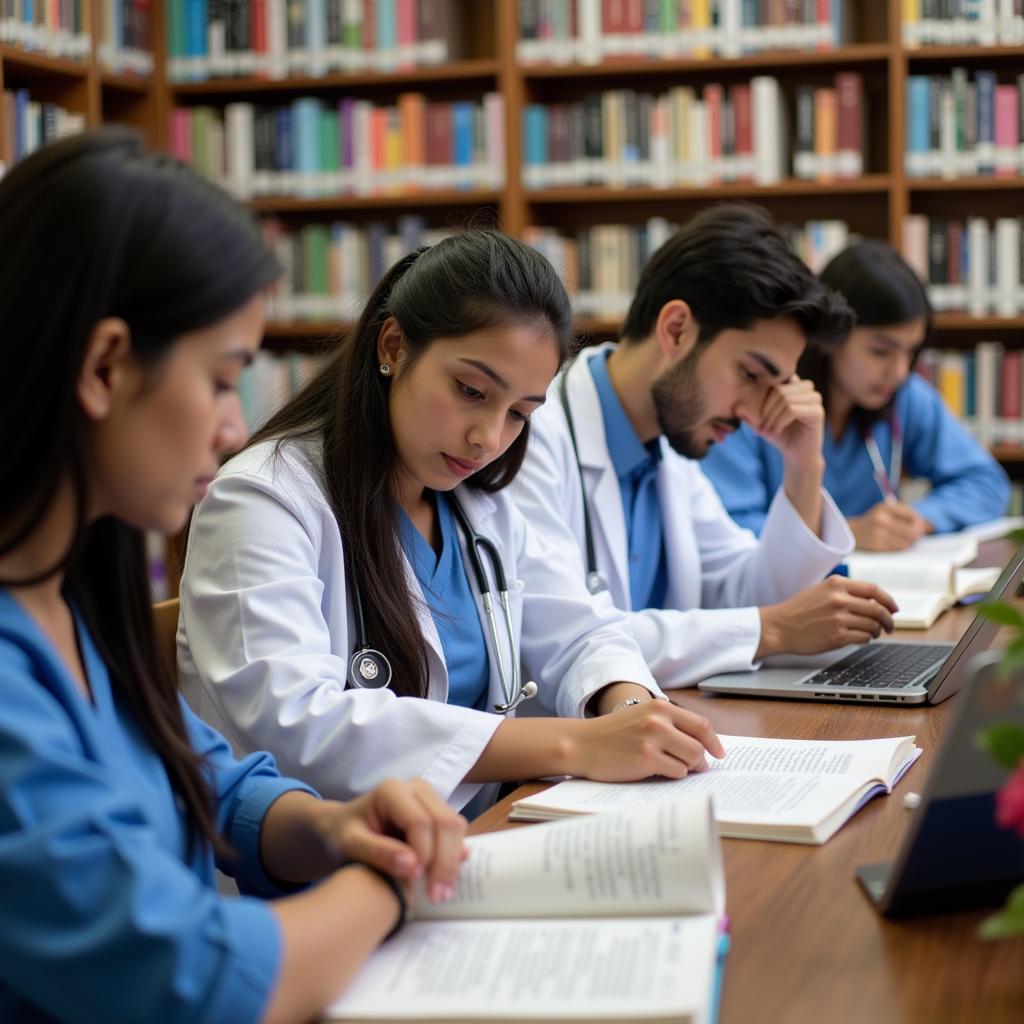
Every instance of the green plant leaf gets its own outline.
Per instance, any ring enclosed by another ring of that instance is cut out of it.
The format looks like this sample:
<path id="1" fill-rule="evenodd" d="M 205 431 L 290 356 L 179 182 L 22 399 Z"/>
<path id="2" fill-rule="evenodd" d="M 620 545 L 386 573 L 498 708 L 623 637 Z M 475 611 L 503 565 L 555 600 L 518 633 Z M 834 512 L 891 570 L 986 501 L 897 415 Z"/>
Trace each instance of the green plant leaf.
<path id="1" fill-rule="evenodd" d="M 984 601 L 977 606 L 977 612 L 985 618 L 1002 625 L 1024 630 L 1024 614 L 1016 607 L 1010 603 L 998 601 Z"/>
<path id="2" fill-rule="evenodd" d="M 979 936 L 984 939 L 996 939 L 1024 934 L 1024 885 L 1020 885 L 1011 892 L 1006 904 L 1002 910 L 982 921 L 979 927 Z"/>
<path id="3" fill-rule="evenodd" d="M 977 733 L 976 741 L 999 765 L 1011 770 L 1017 767 L 1024 755 L 1024 727 L 1013 723 L 998 723 Z"/>
<path id="4" fill-rule="evenodd" d="M 998 665 L 997 676 L 1001 681 L 1005 681 L 1014 675 L 1016 671 L 1024 665 L 1024 642 L 1016 641 L 1006 648 Z"/>
<path id="5" fill-rule="evenodd" d="M 1018 545 L 1024 544 L 1024 528 L 1018 528 L 1011 531 L 1007 534 L 1007 538 Z"/>

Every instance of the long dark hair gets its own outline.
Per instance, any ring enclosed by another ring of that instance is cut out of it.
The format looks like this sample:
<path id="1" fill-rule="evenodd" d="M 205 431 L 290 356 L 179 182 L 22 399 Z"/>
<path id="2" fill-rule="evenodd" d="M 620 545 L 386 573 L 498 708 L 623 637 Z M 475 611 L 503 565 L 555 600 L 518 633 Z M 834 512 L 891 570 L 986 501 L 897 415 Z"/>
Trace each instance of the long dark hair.
<path id="1" fill-rule="evenodd" d="M 820 274 L 821 281 L 844 297 L 856 316 L 855 326 L 882 327 L 897 325 L 922 317 L 926 325 L 923 339 L 914 354 L 912 365 L 921 349 L 931 339 L 933 314 L 925 287 L 916 273 L 892 246 L 882 240 L 866 239 L 852 244 L 832 259 Z M 812 381 L 822 396 L 827 411 L 829 403 L 831 360 L 836 349 L 827 350 L 809 343 L 798 363 L 798 375 Z M 870 410 L 856 405 L 850 419 L 861 432 L 868 433 L 875 423 L 890 416 L 895 398 L 882 409 Z"/>
<path id="2" fill-rule="evenodd" d="M 394 265 L 373 291 L 359 320 L 321 371 L 251 439 L 250 445 L 269 439 L 318 438 L 323 444 L 322 469 L 326 491 L 344 541 L 348 576 L 360 580 L 366 630 L 375 647 L 386 651 L 394 672 L 393 690 L 402 695 L 425 697 L 428 685 L 426 645 L 417 624 L 413 601 L 406 585 L 397 528 L 394 491 L 396 455 L 389 414 L 389 381 L 379 371 L 377 344 L 384 320 L 393 316 L 403 335 L 408 367 L 437 339 L 459 337 L 496 325 L 533 324 L 552 335 L 562 364 L 571 349 L 571 309 L 565 289 L 547 260 L 530 247 L 496 230 L 473 230 L 454 235 L 431 247 L 413 252 Z M 510 449 L 467 481 L 473 487 L 493 493 L 512 481 L 523 461 L 529 433 L 527 424 Z"/>
<path id="3" fill-rule="evenodd" d="M 77 522 L 68 550 L 56 554 L 52 565 L 34 579 L 0 580 L 0 586 L 25 587 L 64 571 L 64 595 L 82 617 L 105 662 L 117 697 L 127 706 L 164 763 L 172 788 L 185 808 L 189 847 L 203 837 L 221 849 L 201 760 L 188 741 L 174 670 L 161 656 L 152 613 L 142 533 L 109 516 L 88 526 L 87 422 L 76 396 L 76 382 L 93 327 L 106 316 L 120 317 L 129 325 L 132 351 L 146 368 L 156 368 L 181 334 L 207 326 L 237 310 L 277 276 L 278 269 L 250 216 L 224 193 L 175 160 L 146 153 L 137 135 L 125 129 L 104 129 L 49 145 L 15 166 L 0 184 L 0 314 L 5 385 L 0 390 L 0 554 L 11 552 L 32 535 L 65 479 L 72 480 Z"/>

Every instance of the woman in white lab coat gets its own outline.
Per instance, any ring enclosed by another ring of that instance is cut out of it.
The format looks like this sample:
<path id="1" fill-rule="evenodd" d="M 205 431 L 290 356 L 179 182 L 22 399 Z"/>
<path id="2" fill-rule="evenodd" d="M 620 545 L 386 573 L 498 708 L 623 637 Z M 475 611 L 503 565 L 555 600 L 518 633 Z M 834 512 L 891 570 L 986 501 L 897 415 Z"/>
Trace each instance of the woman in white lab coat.
<path id="1" fill-rule="evenodd" d="M 472 230 L 405 257 L 383 278 L 351 333 L 320 373 L 220 472 L 192 520 L 181 591 L 179 666 L 187 697 L 201 715 L 219 726 L 240 751 L 270 749 L 285 769 L 332 796 L 359 794 L 386 776 L 423 777 L 455 805 L 475 813 L 493 799 L 497 782 L 556 774 L 622 781 L 658 774 L 677 778 L 704 765 L 704 751 L 723 752 L 707 721 L 664 702 L 618 610 L 594 606 L 570 558 L 533 531 L 504 492 L 524 459 L 529 415 L 538 407 L 570 348 L 571 313 L 564 289 L 546 259 L 500 232 Z M 556 717 L 514 718 L 514 709 L 536 689 L 534 706 Z M 481 574 L 495 601 L 492 621 L 481 603 Z M 499 596 L 507 590 L 507 619 Z"/>

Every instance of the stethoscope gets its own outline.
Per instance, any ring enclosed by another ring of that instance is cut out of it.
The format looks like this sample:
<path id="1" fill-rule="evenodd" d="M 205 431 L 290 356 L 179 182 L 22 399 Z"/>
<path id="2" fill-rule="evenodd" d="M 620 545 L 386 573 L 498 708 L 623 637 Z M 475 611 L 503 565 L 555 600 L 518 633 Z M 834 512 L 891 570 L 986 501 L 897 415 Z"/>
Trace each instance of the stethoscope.
<path id="1" fill-rule="evenodd" d="M 892 440 L 892 453 L 889 472 L 887 472 L 875 437 L 870 433 L 864 434 L 864 443 L 873 467 L 873 473 L 875 481 L 886 501 L 898 501 L 898 490 L 902 469 L 902 429 L 899 417 L 893 414 L 890 421 Z"/>
<path id="2" fill-rule="evenodd" d="M 494 705 L 498 713 L 504 714 L 518 707 L 522 702 L 535 696 L 538 688 L 534 681 L 522 682 L 520 660 L 515 641 L 508 587 L 499 552 L 493 542 L 475 531 L 458 499 L 450 491 L 446 497 L 465 540 L 470 562 L 487 619 L 504 700 Z M 388 687 L 392 681 L 392 667 L 385 654 L 369 646 L 360 586 L 355 574 L 351 574 L 350 588 L 353 599 L 353 613 L 357 647 L 349 661 L 349 682 L 357 688 L 380 689 Z M 481 552 L 490 560 L 501 605 L 511 665 L 510 679 L 502 660 L 497 620 L 490 585 Z"/>
<path id="3" fill-rule="evenodd" d="M 586 563 L 586 572 L 585 581 L 587 589 L 593 596 L 608 589 L 608 584 L 598 568 L 589 503 L 584 480 L 573 416 L 570 406 L 568 394 L 568 375 L 575 363 L 574 359 L 562 374 L 559 383 L 559 396 L 566 418 L 580 482 L 583 516 Z"/>

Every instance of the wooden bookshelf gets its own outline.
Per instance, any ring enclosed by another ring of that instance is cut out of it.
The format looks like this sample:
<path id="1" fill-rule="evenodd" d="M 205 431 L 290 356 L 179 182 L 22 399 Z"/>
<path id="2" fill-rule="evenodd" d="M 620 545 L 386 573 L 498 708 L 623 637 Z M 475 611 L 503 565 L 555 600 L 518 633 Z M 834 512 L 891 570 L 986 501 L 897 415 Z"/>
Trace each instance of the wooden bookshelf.
<path id="1" fill-rule="evenodd" d="M 8 44 L 0 44 L 0 82 L 4 89 L 28 88 L 31 99 L 55 103 L 69 111 L 83 115 L 88 128 L 107 123 L 129 124 L 140 130 L 150 145 L 161 145 L 164 134 L 160 127 L 164 109 L 160 103 L 163 35 L 160 18 L 154 23 L 155 67 L 154 74 L 146 77 L 115 72 L 99 60 L 98 52 L 101 24 L 100 5 L 94 3 L 88 6 L 91 13 L 91 45 L 88 57 L 82 60 L 54 56 Z M 0 129 L 3 129 L 3 113 L 0 109 Z"/>
<path id="2" fill-rule="evenodd" d="M 297 223 L 343 219 L 391 221 L 407 213 L 421 213 L 428 227 L 467 222 L 478 214 L 520 237 L 531 224 L 571 231 L 597 223 L 637 224 L 656 214 L 679 223 L 704 206 L 728 199 L 754 200 L 788 223 L 832 217 L 844 219 L 855 233 L 886 238 L 901 249 L 903 217 L 910 212 L 951 219 L 1018 215 L 1024 198 L 1024 178 L 921 179 L 907 177 L 904 166 L 906 78 L 911 74 L 946 74 L 955 64 L 1018 73 L 1024 70 L 1024 46 L 906 48 L 901 41 L 900 0 L 855 3 L 854 41 L 832 50 L 763 52 L 733 58 L 616 60 L 596 65 L 526 65 L 517 58 L 518 0 L 459 0 L 458 8 L 467 25 L 467 57 L 444 65 L 396 71 L 294 76 L 282 80 L 248 77 L 171 83 L 166 76 L 166 0 L 154 0 L 152 9 L 156 71 L 151 81 L 114 73 L 98 65 L 95 32 L 91 59 L 80 63 L 0 46 L 0 81 L 6 89 L 25 85 L 43 98 L 84 113 L 90 126 L 111 120 L 138 125 L 152 143 L 166 147 L 168 116 L 171 106 L 222 106 L 236 100 L 287 103 L 301 95 L 380 97 L 390 102 L 402 91 L 420 91 L 430 97 L 476 98 L 493 89 L 505 97 L 505 186 L 497 191 L 454 190 L 315 198 L 268 196 L 252 201 L 252 209 Z M 527 103 L 574 101 L 589 92 L 618 87 L 657 92 L 676 82 L 738 82 L 758 74 L 776 75 L 788 96 L 797 84 L 825 84 L 842 69 L 862 72 L 869 109 L 867 172 L 862 177 L 824 182 L 787 179 L 773 185 L 723 184 L 708 188 L 592 187 L 524 188 L 520 120 Z M 1024 316 L 1008 319 L 942 314 L 935 318 L 936 344 L 963 348 L 991 336 L 1013 346 L 1024 333 Z M 347 323 L 268 323 L 267 339 L 275 348 L 315 352 L 324 338 L 345 330 Z M 580 333 L 599 339 L 616 333 L 616 320 L 584 319 L 576 324 Z M 1000 459 L 1024 468 L 1024 460 L 1016 449 L 999 450 Z M 94 29 L 98 26 L 98 4 L 93 4 Z"/>

